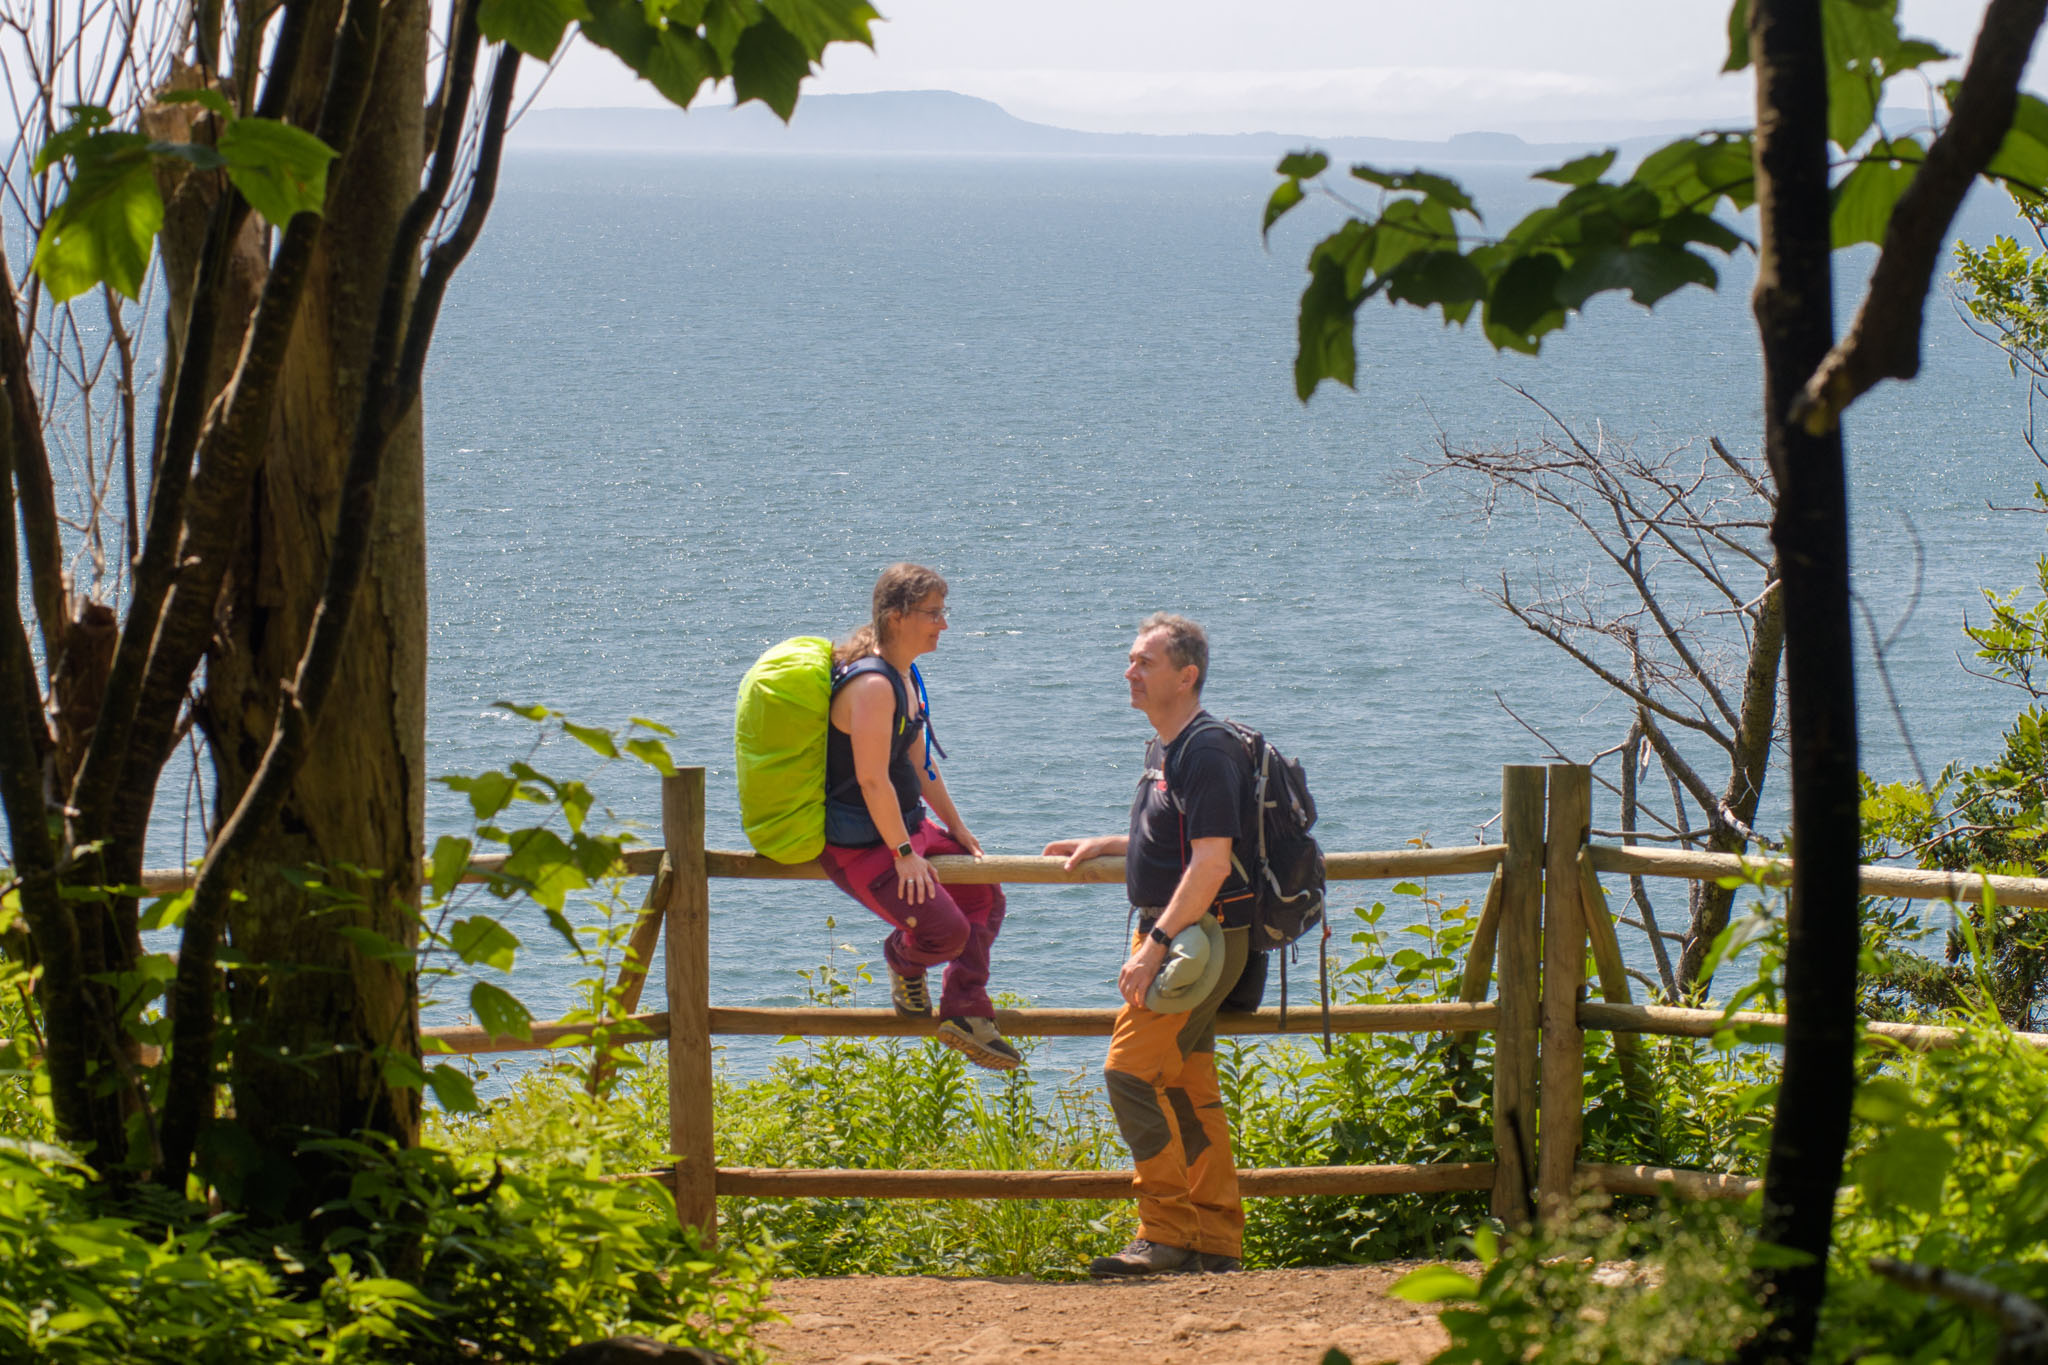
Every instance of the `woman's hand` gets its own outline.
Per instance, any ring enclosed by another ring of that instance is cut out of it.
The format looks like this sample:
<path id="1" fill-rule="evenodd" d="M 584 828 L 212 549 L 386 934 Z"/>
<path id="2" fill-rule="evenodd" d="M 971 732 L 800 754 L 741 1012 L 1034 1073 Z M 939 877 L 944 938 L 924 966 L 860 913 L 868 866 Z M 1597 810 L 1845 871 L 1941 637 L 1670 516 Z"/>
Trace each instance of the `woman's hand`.
<path id="1" fill-rule="evenodd" d="M 950 830 L 954 842 L 961 846 L 966 852 L 977 860 L 984 858 L 985 854 L 977 838 L 963 826 Z"/>
<path id="2" fill-rule="evenodd" d="M 908 904 L 921 904 L 935 898 L 937 883 L 935 873 L 928 861 L 920 854 L 913 852 L 906 856 L 896 857 L 895 862 L 899 897 Z"/>

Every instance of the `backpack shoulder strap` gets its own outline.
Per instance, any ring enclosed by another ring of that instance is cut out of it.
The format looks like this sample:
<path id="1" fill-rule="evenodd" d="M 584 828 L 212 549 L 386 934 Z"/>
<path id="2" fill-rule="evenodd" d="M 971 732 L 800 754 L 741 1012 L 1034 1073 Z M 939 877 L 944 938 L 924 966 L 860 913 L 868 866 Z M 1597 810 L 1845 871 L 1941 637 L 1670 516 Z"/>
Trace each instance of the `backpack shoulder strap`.
<path id="1" fill-rule="evenodd" d="M 899 724 L 906 724 L 910 709 L 908 692 L 901 676 L 878 655 L 869 655 L 840 667 L 835 667 L 832 680 L 832 692 L 835 697 L 840 689 L 855 677 L 872 673 L 882 675 L 890 682 L 894 695 Z"/>

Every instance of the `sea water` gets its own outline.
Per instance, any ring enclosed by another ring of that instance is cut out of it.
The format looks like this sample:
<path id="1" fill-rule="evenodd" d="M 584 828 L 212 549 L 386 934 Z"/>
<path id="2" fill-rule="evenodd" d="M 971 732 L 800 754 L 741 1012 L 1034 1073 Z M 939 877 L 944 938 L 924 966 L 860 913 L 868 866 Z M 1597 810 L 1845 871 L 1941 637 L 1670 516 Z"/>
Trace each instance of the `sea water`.
<path id="1" fill-rule="evenodd" d="M 1358 386 L 1296 401 L 1291 370 L 1303 260 L 1340 211 L 1315 201 L 1260 240 L 1271 167 L 1251 161 L 631 156 L 513 153 L 485 234 L 448 298 L 426 386 L 430 594 L 429 765 L 435 775 L 494 767 L 527 753 L 533 728 L 492 703 L 542 703 L 592 725 L 646 715 L 674 728 L 676 760 L 706 766 L 711 846 L 742 847 L 732 783 L 730 715 L 737 679 L 762 648 L 791 634 L 843 634 L 863 619 L 877 569 L 913 558 L 949 578 L 952 627 L 923 666 L 957 804 L 989 852 L 1036 853 L 1050 838 L 1121 831 L 1148 731 L 1120 676 L 1135 624 L 1155 609 L 1192 614 L 1211 634 L 1210 709 L 1255 724 L 1306 765 L 1331 851 L 1494 840 L 1502 764 L 1588 758 L 1626 732 L 1627 706 L 1481 594 L 1501 579 L 1583 578 L 1590 548 L 1562 519 L 1507 505 L 1489 519 L 1410 463 L 1438 446 L 1530 441 L 1547 430 L 1521 385 L 1578 430 L 1655 452 L 1719 438 L 1741 455 L 1759 445 L 1759 366 L 1747 254 L 1724 262 L 1718 291 L 1687 290 L 1648 310 L 1603 297 L 1532 357 L 1495 353 L 1473 329 L 1375 302 L 1360 312 Z M 1918 604 L 1886 654 L 1909 734 L 1926 762 L 1990 755 L 2015 698 L 1958 667 L 1959 626 L 1980 588 L 2029 581 L 2039 523 L 1986 506 L 2024 502 L 2037 470 L 2021 443 L 2025 390 L 1936 287 L 1919 382 L 1875 390 L 1848 417 L 1857 589 L 1886 632 Z M 879 958 L 882 925 L 827 884 L 713 882 L 712 1001 L 739 1006 L 801 1003 L 803 968 Z M 1119 887 L 1013 887 L 991 984 L 1044 1005 L 1113 1005 L 1127 917 Z M 576 1004 L 577 976 L 534 915 L 513 912 L 529 943 L 511 983 L 541 1018 Z M 1886 778 L 1910 773 L 1901 733 L 1872 675 L 1861 646 L 1864 765 Z M 659 786 L 650 770 L 622 763 L 593 776 L 599 801 L 655 838 Z M 1457 167 L 1498 231 L 1535 200 L 1525 167 Z M 1957 227 L 1972 242 L 2010 228 L 2009 206 L 1980 193 Z M 429 797 L 430 836 L 468 829 L 467 803 L 437 788 Z M 1355 906 L 1386 890 L 1336 882 L 1331 903 L 1343 952 Z M 1845 327 L 1872 251 L 1843 253 L 1838 325 Z M 559 776 L 584 776 L 594 756 L 558 743 L 534 761 Z M 1080 1070 L 1100 1059 L 1100 1040 L 1074 1040 L 1041 1055 Z M 1777 763 L 1760 824 L 1784 826 L 1784 767 Z M 743 1041 L 728 1050 L 734 1066 L 758 1067 L 774 1045 Z M 1682 885 L 1664 889 L 1666 927 L 1684 927 Z M 1484 881 L 1454 878 L 1435 888 L 1460 901 Z M 1596 826 L 1615 822 L 1612 798 L 1596 788 Z M 462 1015 L 457 993 L 429 1021 Z M 159 821 L 159 862 L 176 835 Z"/>

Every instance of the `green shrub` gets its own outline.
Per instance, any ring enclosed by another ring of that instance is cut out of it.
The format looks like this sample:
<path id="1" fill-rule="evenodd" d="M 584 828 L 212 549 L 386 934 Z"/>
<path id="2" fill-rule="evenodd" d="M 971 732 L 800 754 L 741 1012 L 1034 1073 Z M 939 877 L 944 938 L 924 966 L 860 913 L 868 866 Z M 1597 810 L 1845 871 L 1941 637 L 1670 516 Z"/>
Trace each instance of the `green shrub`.
<path id="1" fill-rule="evenodd" d="M 773 1254 L 743 1247 L 706 1252 L 678 1228 L 665 1192 L 650 1184 L 607 1181 L 590 1170 L 506 1158 L 496 1163 L 424 1149 L 402 1152 L 350 1143 L 326 1144 L 355 1171 L 347 1200 L 322 1212 L 328 1231 L 316 1248 L 302 1244 L 297 1228 L 262 1227 L 165 1197 L 130 1190 L 120 1201 L 124 1217 L 109 1216 L 110 1197 L 61 1151 L 10 1143 L 0 1146 L 0 1359 L 11 1361 L 309 1365 L 313 1362 L 524 1362 L 549 1359 L 573 1342 L 628 1332 L 712 1347 L 749 1362 L 762 1359 L 749 1340 L 767 1311 Z"/>

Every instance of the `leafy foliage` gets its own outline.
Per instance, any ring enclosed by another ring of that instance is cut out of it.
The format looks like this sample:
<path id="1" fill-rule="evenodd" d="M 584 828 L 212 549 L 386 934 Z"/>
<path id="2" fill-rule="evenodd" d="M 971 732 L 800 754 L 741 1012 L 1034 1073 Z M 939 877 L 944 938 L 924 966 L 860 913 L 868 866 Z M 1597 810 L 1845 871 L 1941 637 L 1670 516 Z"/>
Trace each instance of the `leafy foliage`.
<path id="1" fill-rule="evenodd" d="M 36 153 L 33 174 L 66 163 L 69 185 L 46 221 L 31 264 L 60 302 L 103 284 L 130 298 L 139 298 L 165 212 L 154 169 L 160 160 L 176 158 L 204 171 L 222 171 L 257 213 L 280 228 L 298 213 L 323 211 L 327 169 L 335 152 L 310 132 L 273 119 L 237 114 L 230 101 L 215 90 L 168 92 L 163 102 L 201 103 L 214 118 L 211 142 L 169 143 L 113 128 L 110 111 L 94 104 L 73 106 L 73 123 L 52 135 Z M 587 40 L 612 52 L 676 106 L 687 108 L 706 87 L 729 81 L 737 101 L 760 100 L 786 121 L 793 115 L 802 84 L 834 41 L 873 46 L 872 23 L 881 16 L 863 0 L 482 0 L 477 20 L 483 36 L 546 62 L 552 59 L 572 23 Z"/>
<path id="2" fill-rule="evenodd" d="M 338 1233 L 309 1242 L 299 1227 L 263 1227 L 162 1197 L 146 1222 L 106 1213 L 106 1195 L 57 1149 L 0 1143 L 0 1358 L 23 1362 L 131 1361 L 141 1365 L 311 1365 L 329 1362 L 523 1361 L 549 1358 L 573 1342 L 628 1331 L 712 1348 L 758 1362 L 749 1334 L 765 1320 L 772 1256 L 741 1248 L 707 1253 L 679 1228 L 658 1186 L 639 1190 L 572 1168 L 527 1165 L 511 1154 L 495 1162 L 339 1143 L 331 1150 L 357 1172 Z"/>
<path id="3" fill-rule="evenodd" d="M 1317 186 L 1349 212 L 1349 220 L 1311 249 L 1300 309 L 1295 383 L 1304 400 L 1325 380 L 1356 385 L 1356 311 L 1373 296 L 1439 312 L 1446 323 L 1466 324 L 1476 309 L 1491 345 L 1530 354 L 1596 295 L 1623 292 L 1647 308 L 1689 284 L 1715 288 L 1719 278 L 1708 252 L 1732 253 L 1747 242 L 1718 212 L 1746 210 L 1754 200 L 1753 135 L 1746 131 L 1711 131 L 1672 142 L 1646 156 L 1625 179 L 1608 180 L 1614 149 L 1539 172 L 1532 178 L 1566 187 L 1556 202 L 1529 213 L 1498 237 L 1481 236 L 1482 214 L 1460 185 L 1442 176 L 1353 165 L 1348 176 L 1378 190 L 1376 204 L 1360 204 L 1324 181 L 1328 157 L 1312 150 L 1283 157 L 1262 221 L 1267 233 Z M 1876 123 L 1885 81 L 1951 55 L 1898 29 L 1895 0 L 1823 0 L 1830 136 L 1839 154 L 1832 219 L 1835 245 L 1881 241 L 1893 207 L 1926 156 L 1920 136 L 1888 137 Z M 2015 123 L 1985 174 L 2036 200 L 2048 182 L 2048 103 L 2023 95 Z M 1737 0 L 1731 12 L 1729 71 L 1747 66 L 1747 0 Z"/>
<path id="4" fill-rule="evenodd" d="M 212 144 L 158 142 L 139 133 L 114 130 L 110 111 L 95 105 L 73 106 L 73 123 L 52 135 L 37 153 L 31 168 L 38 176 L 60 162 L 69 162 L 69 183 L 64 198 L 49 214 L 37 245 L 33 268 L 57 299 L 68 299 L 103 283 L 131 299 L 139 297 L 165 210 L 154 167 L 159 158 L 181 159 L 202 170 L 221 170 L 258 213 L 280 227 L 300 212 L 321 212 L 325 200 L 327 167 L 335 152 L 312 134 L 273 119 L 236 116 L 227 100 L 214 91 L 188 91 L 166 96 L 166 102 L 202 103 L 217 121 L 218 135 Z"/>

